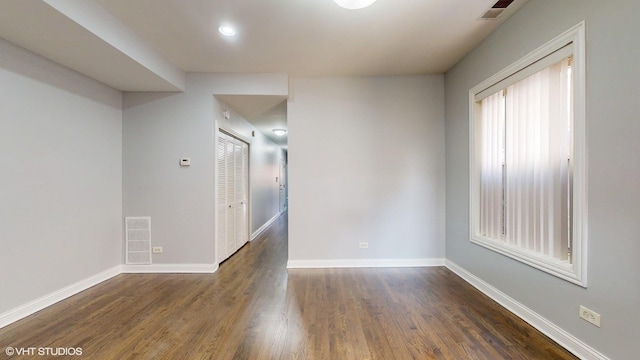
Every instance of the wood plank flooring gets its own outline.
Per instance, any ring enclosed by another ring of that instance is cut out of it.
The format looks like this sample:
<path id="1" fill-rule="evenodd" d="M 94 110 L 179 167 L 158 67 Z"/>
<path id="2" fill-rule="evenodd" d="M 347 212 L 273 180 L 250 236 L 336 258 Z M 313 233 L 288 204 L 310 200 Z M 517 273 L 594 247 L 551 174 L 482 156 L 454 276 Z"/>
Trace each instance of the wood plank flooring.
<path id="1" fill-rule="evenodd" d="M 215 274 L 126 274 L 120 275 L 0 330 L 0 359 L 46 359 L 42 356 L 7 356 L 3 350 L 9 346 L 16 348 L 43 347 L 82 347 L 82 356 L 68 357 L 77 359 L 416 359 L 576 359 L 571 354 L 479 292 L 445 268 L 286 270 L 287 250 L 287 219 L 286 214 L 257 239 L 245 246 L 223 264 Z"/>

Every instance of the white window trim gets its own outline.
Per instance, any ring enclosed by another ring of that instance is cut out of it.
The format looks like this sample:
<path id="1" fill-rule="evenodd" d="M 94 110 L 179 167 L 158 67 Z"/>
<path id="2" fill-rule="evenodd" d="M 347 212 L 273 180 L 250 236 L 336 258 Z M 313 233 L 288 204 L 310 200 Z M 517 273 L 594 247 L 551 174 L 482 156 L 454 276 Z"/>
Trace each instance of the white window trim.
<path id="1" fill-rule="evenodd" d="M 581 286 L 587 288 L 587 180 L 586 121 L 586 78 L 585 23 L 581 22 L 503 70 L 471 89 L 469 93 L 470 143 L 470 240 L 474 243 Z M 519 72 L 569 44 L 573 44 L 573 57 L 572 72 L 574 80 L 573 94 L 574 98 L 573 203 L 572 264 L 570 264 L 488 238 L 479 234 L 479 206 L 480 202 L 478 161 L 476 151 L 476 128 L 478 124 L 480 106 L 476 103 L 476 95 L 497 83 Z"/>

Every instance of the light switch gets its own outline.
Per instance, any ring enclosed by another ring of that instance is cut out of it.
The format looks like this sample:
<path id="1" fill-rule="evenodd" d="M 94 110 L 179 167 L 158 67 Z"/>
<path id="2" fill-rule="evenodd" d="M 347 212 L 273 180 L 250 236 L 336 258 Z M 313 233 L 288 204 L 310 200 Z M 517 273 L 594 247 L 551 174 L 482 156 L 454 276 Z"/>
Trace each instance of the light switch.
<path id="1" fill-rule="evenodd" d="M 180 166 L 190 166 L 191 164 L 190 158 L 181 158 L 180 161 Z"/>

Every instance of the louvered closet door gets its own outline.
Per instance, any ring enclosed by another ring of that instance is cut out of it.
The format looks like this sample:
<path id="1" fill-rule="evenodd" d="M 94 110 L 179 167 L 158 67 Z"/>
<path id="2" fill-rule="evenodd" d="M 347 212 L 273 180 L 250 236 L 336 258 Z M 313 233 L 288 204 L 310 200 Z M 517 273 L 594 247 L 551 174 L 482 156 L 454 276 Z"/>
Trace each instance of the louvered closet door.
<path id="1" fill-rule="evenodd" d="M 218 212 L 216 237 L 218 262 L 224 261 L 248 241 L 248 156 L 249 149 L 248 144 L 219 130 L 218 135 L 217 158 L 218 164 L 217 187 L 218 191 L 217 200 L 217 206 Z"/>
<path id="2" fill-rule="evenodd" d="M 227 140 L 226 154 L 227 188 L 227 207 L 228 211 L 227 216 L 227 225 L 226 254 L 225 258 L 229 257 L 236 251 L 237 247 L 235 239 L 236 226 L 235 217 L 235 193 L 236 189 L 235 166 L 235 159 L 234 155 L 235 139 L 228 135 Z"/>
<path id="3" fill-rule="evenodd" d="M 248 146 L 245 142 L 238 141 L 235 148 L 235 154 L 236 171 L 235 175 L 236 179 L 236 210 L 235 215 L 236 229 L 236 243 L 238 248 L 244 245 L 249 239 L 248 228 Z"/>
<path id="4" fill-rule="evenodd" d="M 219 131 L 218 133 L 217 156 L 217 200 L 216 198 L 217 210 L 216 237 L 216 250 L 218 263 L 221 262 L 228 257 L 227 250 L 227 215 L 229 212 L 227 206 L 227 181 L 226 158 L 227 136 Z"/>

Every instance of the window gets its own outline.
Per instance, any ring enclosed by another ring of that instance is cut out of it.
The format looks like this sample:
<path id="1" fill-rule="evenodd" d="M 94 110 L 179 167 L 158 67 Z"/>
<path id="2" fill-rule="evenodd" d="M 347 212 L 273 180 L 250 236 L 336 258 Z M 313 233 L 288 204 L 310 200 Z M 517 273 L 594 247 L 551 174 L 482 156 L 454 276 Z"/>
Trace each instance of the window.
<path id="1" fill-rule="evenodd" d="M 471 200 L 470 227 L 471 241 L 564 279 L 586 287 L 586 150 L 584 32 L 584 24 L 579 24 L 496 75 L 470 90 L 470 188 Z"/>

